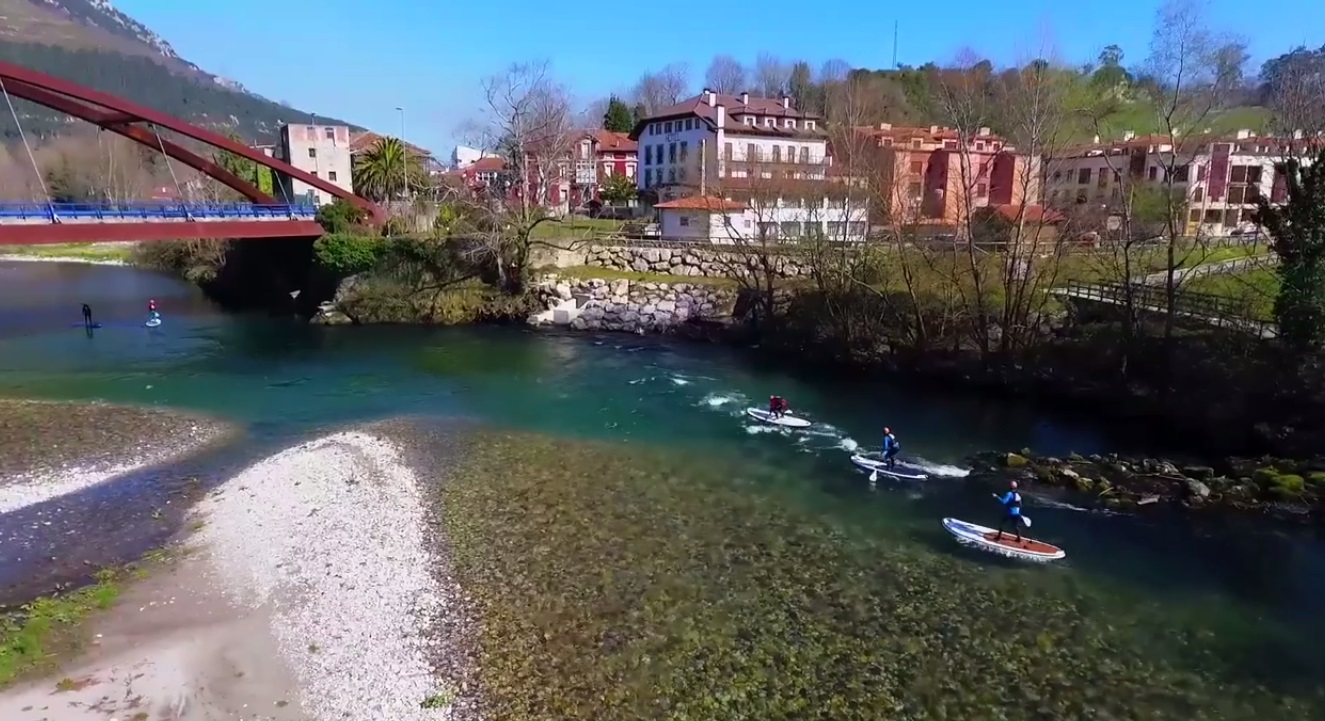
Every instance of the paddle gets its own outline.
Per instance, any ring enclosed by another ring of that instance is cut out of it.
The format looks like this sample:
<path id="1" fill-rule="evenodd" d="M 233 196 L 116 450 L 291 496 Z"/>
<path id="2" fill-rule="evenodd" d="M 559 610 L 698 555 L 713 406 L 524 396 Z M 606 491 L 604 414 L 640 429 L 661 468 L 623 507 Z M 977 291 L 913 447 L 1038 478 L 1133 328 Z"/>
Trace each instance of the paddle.
<path id="1" fill-rule="evenodd" d="M 1025 527 L 1029 528 L 1032 526 L 1032 522 L 1030 518 L 1024 515 L 1019 515 L 1020 520 L 1021 520 Z M 1001 500 L 1001 497 L 996 493 L 990 494 L 995 498 Z"/>

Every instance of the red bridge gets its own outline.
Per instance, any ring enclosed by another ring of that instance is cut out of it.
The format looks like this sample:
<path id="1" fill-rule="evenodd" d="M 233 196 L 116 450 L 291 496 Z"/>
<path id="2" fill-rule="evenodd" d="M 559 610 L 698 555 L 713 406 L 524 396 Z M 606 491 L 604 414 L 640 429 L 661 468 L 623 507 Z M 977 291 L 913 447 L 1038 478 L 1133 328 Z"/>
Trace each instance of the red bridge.
<path id="1" fill-rule="evenodd" d="M 363 208 L 375 224 L 385 219 L 382 208 L 329 182 L 222 135 L 123 99 L 19 66 L 0 62 L 0 92 L 8 98 L 18 97 L 86 121 L 162 153 L 228 186 L 250 202 L 239 204 L 58 204 L 54 203 L 0 204 L 0 245 L 82 242 L 120 242 L 183 239 L 314 237 L 324 232 L 313 216 L 316 210 L 312 206 L 283 203 L 211 160 L 161 136 L 162 128 L 220 150 L 229 152 Z"/>

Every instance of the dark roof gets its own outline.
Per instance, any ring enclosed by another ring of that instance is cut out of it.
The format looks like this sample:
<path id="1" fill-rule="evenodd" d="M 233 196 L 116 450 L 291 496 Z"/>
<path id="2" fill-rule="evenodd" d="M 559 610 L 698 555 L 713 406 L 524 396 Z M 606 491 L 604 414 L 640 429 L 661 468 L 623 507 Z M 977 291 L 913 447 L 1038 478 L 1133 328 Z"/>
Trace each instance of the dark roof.
<path id="1" fill-rule="evenodd" d="M 740 118 L 747 115 L 783 117 L 801 120 L 820 120 L 818 115 L 801 111 L 793 107 L 784 107 L 782 99 L 722 94 L 714 93 L 714 105 L 710 105 L 705 92 L 668 107 L 660 109 L 650 116 L 639 119 L 629 135 L 631 139 L 638 140 L 644 129 L 649 123 L 676 118 L 699 117 L 712 127 L 716 126 L 716 106 L 722 106 L 728 116 L 727 130 L 747 134 L 761 134 L 753 131 L 765 131 L 776 136 L 781 128 L 768 128 L 743 125 Z M 818 134 L 813 131 L 807 132 L 799 129 L 786 129 L 782 134 L 790 137 L 800 134 Z"/>

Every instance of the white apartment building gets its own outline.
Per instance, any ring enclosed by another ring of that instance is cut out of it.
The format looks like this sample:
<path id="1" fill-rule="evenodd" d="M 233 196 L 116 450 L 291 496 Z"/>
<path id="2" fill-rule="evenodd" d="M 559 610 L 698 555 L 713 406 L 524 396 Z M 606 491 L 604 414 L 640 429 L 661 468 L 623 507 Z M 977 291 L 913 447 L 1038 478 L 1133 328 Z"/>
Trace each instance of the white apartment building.
<path id="1" fill-rule="evenodd" d="M 295 167 L 325 180 L 349 192 L 353 192 L 352 177 L 353 165 L 349 127 L 341 125 L 283 125 L 280 130 L 280 138 L 275 150 L 275 156 Z M 327 193 L 320 191 L 301 181 L 277 174 L 276 196 L 279 201 L 294 203 L 306 202 L 319 206 L 332 202 L 334 198 Z"/>
<path id="2" fill-rule="evenodd" d="M 864 239 L 868 229 L 868 207 L 862 202 L 844 202 L 836 192 L 846 187 L 829 179 L 828 135 L 821 126 L 822 118 L 795 109 L 789 97 L 775 99 L 715 93 L 706 89 L 700 94 L 639 121 L 629 138 L 638 142 L 637 188 L 662 203 L 691 196 L 718 196 L 747 204 L 752 235 L 793 239 L 815 234 L 851 240 Z M 748 224 L 724 223 L 729 234 Z"/>
<path id="3" fill-rule="evenodd" d="M 1124 175 L 1161 184 L 1170 165 L 1174 168 L 1173 186 L 1187 197 L 1186 235 L 1229 236 L 1257 231 L 1253 217 L 1257 197 L 1267 197 L 1273 202 L 1282 202 L 1286 188 L 1277 174 L 1274 164 L 1283 159 L 1284 140 L 1258 136 L 1250 130 L 1241 130 L 1230 136 L 1204 136 L 1191 138 L 1175 147 L 1168 136 L 1137 136 L 1129 132 L 1118 142 L 1100 142 L 1098 137 L 1091 144 L 1046 161 L 1045 197 L 1050 206 L 1068 207 L 1074 204 L 1095 204 L 1105 207 L 1120 201 Z"/>

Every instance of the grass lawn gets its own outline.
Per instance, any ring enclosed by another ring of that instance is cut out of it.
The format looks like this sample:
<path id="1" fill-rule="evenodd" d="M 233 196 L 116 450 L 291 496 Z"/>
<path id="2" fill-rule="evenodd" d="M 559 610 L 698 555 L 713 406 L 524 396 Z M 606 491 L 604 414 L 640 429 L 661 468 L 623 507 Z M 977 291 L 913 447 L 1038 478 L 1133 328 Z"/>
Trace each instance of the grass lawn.
<path id="1" fill-rule="evenodd" d="M 130 243 L 75 243 L 73 244 L 27 245 L 0 246 L 0 255 L 10 255 L 40 258 L 62 258 L 92 261 L 130 263 L 135 245 Z"/>
<path id="2" fill-rule="evenodd" d="M 603 236 L 620 235 L 623 223 L 619 221 L 607 219 L 595 219 L 573 216 L 559 222 L 555 221 L 546 221 L 535 227 L 531 236 L 536 239 L 548 240 L 561 239 L 582 239 Z"/>
<path id="3" fill-rule="evenodd" d="M 1274 301 L 1278 293 L 1279 280 L 1274 268 L 1255 268 L 1242 272 L 1206 275 L 1194 278 L 1184 284 L 1183 289 L 1188 291 L 1213 294 L 1243 302 L 1247 307 L 1249 316 L 1258 320 L 1272 320 Z"/>

